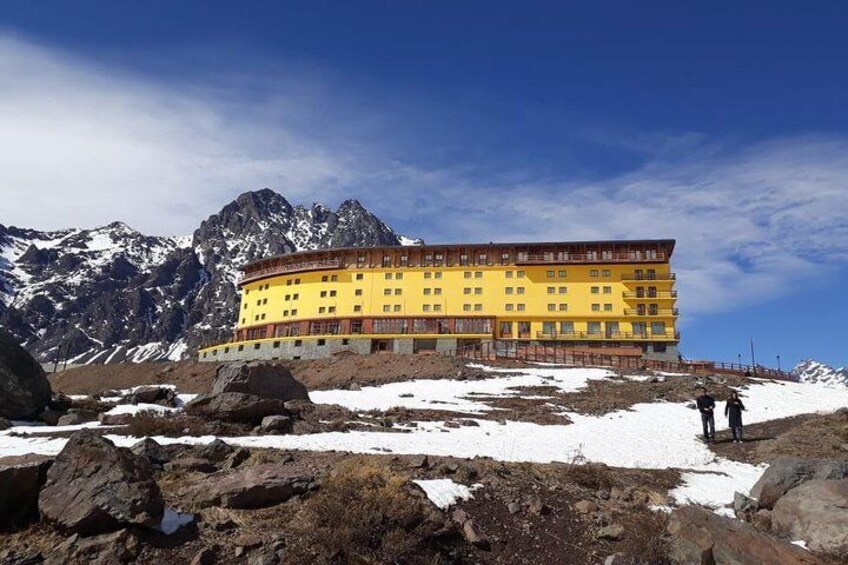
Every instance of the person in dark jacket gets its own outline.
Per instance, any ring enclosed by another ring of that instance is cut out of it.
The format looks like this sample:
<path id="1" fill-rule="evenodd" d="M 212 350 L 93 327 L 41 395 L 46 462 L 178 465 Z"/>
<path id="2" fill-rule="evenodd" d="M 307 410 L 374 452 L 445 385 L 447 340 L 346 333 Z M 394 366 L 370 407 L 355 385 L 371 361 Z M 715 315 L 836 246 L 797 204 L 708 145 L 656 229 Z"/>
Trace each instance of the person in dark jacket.
<path id="1" fill-rule="evenodd" d="M 713 397 L 707 393 L 707 389 L 702 387 L 700 396 L 697 397 L 696 401 L 697 407 L 701 415 L 703 430 L 704 441 L 715 441 L 715 428 L 714 415 L 715 401 Z"/>
<path id="2" fill-rule="evenodd" d="M 745 410 L 745 406 L 739 398 L 738 393 L 733 391 L 725 406 L 725 414 L 729 419 L 729 426 L 731 429 L 734 443 L 742 443 L 742 438 L 743 425 L 742 422 L 742 411 Z"/>

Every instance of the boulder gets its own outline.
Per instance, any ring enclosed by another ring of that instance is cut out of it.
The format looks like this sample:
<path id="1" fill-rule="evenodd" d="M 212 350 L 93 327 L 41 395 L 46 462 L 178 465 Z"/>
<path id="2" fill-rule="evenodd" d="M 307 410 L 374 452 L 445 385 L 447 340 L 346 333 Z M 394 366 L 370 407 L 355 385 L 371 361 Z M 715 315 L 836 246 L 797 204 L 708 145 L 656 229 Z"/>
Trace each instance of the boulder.
<path id="1" fill-rule="evenodd" d="M 0 330 L 0 417 L 15 420 L 35 420 L 50 402 L 52 397 L 51 387 L 41 366 L 11 335 L 4 331 Z"/>
<path id="2" fill-rule="evenodd" d="M 134 444 L 130 449 L 136 455 L 144 457 L 154 466 L 161 466 L 168 462 L 170 458 L 166 450 L 161 445 L 151 438 L 145 438 Z"/>
<path id="3" fill-rule="evenodd" d="M 243 470 L 236 471 L 226 476 L 198 484 L 186 492 L 186 496 L 202 507 L 219 506 L 227 508 L 250 509 L 271 506 L 282 503 L 297 495 L 306 493 L 316 487 L 315 477 L 287 466 L 276 464 L 262 464 Z"/>
<path id="4" fill-rule="evenodd" d="M 128 425 L 134 416 L 134 414 L 127 412 L 110 414 L 105 412 L 98 415 L 98 421 L 103 425 Z"/>
<path id="5" fill-rule="evenodd" d="M 759 531 L 748 523 L 718 515 L 711 511 L 700 507 L 686 506 L 677 509 L 671 514 L 667 528 L 670 535 L 669 555 L 673 563 L 688 564 L 778 565 L 823 565 L 823 561 L 806 551 L 786 541 Z"/>
<path id="6" fill-rule="evenodd" d="M 781 457 L 774 461 L 751 489 L 750 496 L 757 500 L 758 508 L 771 509 L 780 497 L 796 486 L 806 481 L 815 479 L 834 480 L 848 478 L 848 461 L 843 461 L 828 459 L 803 459 L 795 457 Z"/>
<path id="7" fill-rule="evenodd" d="M 195 447 L 192 451 L 196 457 L 203 458 L 213 462 L 219 463 L 224 461 L 235 452 L 235 448 L 221 439 L 216 439 L 208 444 Z"/>
<path id="8" fill-rule="evenodd" d="M 0 417 L 0 431 L 8 429 L 12 427 L 12 425 L 10 421 L 4 418 Z"/>
<path id="9" fill-rule="evenodd" d="M 39 498 L 39 510 L 45 519 L 65 531 L 85 535 L 95 535 L 114 531 L 126 526 L 137 525 L 155 528 L 160 524 L 164 510 L 162 495 L 153 477 L 153 469 L 149 462 L 126 448 L 120 448 L 89 430 L 83 430 L 72 435 L 47 473 L 47 479 Z"/>
<path id="10" fill-rule="evenodd" d="M 242 393 L 227 392 L 225 393 L 200 395 L 188 404 L 185 409 L 186 413 L 208 419 L 216 419 L 235 422 L 258 424 L 267 416 L 286 414 L 283 400 L 264 398 L 255 395 Z"/>
<path id="11" fill-rule="evenodd" d="M 221 464 L 221 470 L 232 470 L 238 468 L 243 463 L 250 458 L 250 453 L 247 449 L 239 448 L 228 456 Z"/>
<path id="12" fill-rule="evenodd" d="M 79 425 L 87 422 L 98 421 L 99 414 L 91 410 L 83 409 L 73 409 L 59 418 L 56 425 L 61 426 Z"/>
<path id="13" fill-rule="evenodd" d="M 74 535 L 60 544 L 45 562 L 46 565 L 74 563 L 118 564 L 136 562 L 140 548 L 140 543 L 135 534 L 126 529 L 122 529 L 114 532 L 84 538 Z"/>
<path id="14" fill-rule="evenodd" d="M 624 527 L 618 524 L 614 524 L 600 528 L 595 535 L 599 539 L 614 541 L 620 540 L 624 537 L 625 531 Z"/>
<path id="15" fill-rule="evenodd" d="M 293 428 L 293 423 L 291 418 L 287 416 L 276 415 L 272 416 L 268 416 L 262 419 L 260 426 L 261 431 L 268 433 L 287 434 L 292 432 Z"/>
<path id="16" fill-rule="evenodd" d="M 206 459 L 195 457 L 187 457 L 176 459 L 165 464 L 164 469 L 170 472 L 188 472 L 211 473 L 215 472 L 217 469 L 213 463 Z"/>
<path id="17" fill-rule="evenodd" d="M 175 407 L 177 404 L 177 398 L 176 391 L 170 387 L 151 385 L 138 387 L 129 394 L 124 397 L 125 401 L 131 404 L 157 404 L 168 407 Z"/>
<path id="18" fill-rule="evenodd" d="M 772 532 L 788 536 L 794 540 L 804 540 L 811 551 L 821 552 L 840 557 L 848 557 L 848 479 L 834 480 L 822 480 L 815 479 L 806 482 L 794 488 L 780 498 L 774 506 L 771 516 Z"/>
<path id="19" fill-rule="evenodd" d="M 260 362 L 238 363 L 222 365 L 218 370 L 212 389 L 212 394 L 231 393 L 251 394 L 262 398 L 275 399 L 284 401 L 295 400 L 309 400 L 308 392 L 305 386 L 294 378 L 289 370 L 279 365 Z"/>
<path id="20" fill-rule="evenodd" d="M 17 527 L 38 519 L 38 503 L 39 493 L 46 480 L 47 472 L 52 463 L 52 459 L 40 456 L 30 455 L 26 456 L 10 458 L 0 463 L 0 530 L 6 530 Z"/>

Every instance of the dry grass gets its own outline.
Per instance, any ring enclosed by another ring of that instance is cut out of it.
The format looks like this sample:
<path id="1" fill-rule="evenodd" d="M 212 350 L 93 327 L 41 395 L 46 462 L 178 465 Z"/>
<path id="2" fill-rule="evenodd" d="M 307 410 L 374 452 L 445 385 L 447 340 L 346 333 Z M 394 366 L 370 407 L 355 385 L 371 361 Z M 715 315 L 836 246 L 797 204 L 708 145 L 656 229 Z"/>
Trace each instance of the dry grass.
<path id="1" fill-rule="evenodd" d="M 433 509 L 425 499 L 413 491 L 406 478 L 392 472 L 373 459 L 355 458 L 340 464 L 335 472 L 323 482 L 320 490 L 306 502 L 301 516 L 304 533 L 301 547 L 292 549 L 296 556 L 295 561 L 323 563 L 442 563 L 448 561 L 448 542 L 454 538 L 443 517 Z"/>
<path id="2" fill-rule="evenodd" d="M 647 510 L 643 512 L 628 515 L 626 520 L 621 524 L 625 527 L 626 537 L 616 546 L 616 551 L 620 551 L 635 559 L 637 563 L 648 563 L 654 565 L 663 565 L 672 563 L 669 557 L 669 541 L 666 529 L 668 522 L 668 515 L 661 512 L 652 512 Z"/>
<path id="3" fill-rule="evenodd" d="M 201 418 L 184 414 L 164 416 L 147 412 L 141 412 L 133 417 L 124 431 L 128 435 L 136 437 L 164 436 L 168 437 L 199 436 L 213 435 L 218 436 L 242 436 L 250 433 L 252 427 L 247 425 L 208 420 Z"/>

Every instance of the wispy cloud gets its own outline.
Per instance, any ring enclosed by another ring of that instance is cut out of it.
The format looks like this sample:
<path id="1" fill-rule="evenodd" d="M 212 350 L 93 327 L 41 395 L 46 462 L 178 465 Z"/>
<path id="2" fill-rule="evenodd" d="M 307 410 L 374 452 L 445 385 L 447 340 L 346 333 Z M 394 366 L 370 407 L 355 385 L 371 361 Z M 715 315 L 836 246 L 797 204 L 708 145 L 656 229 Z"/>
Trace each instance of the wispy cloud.
<path id="1" fill-rule="evenodd" d="M 809 135 L 749 145 L 709 139 L 699 134 L 619 136 L 607 130 L 593 132 L 594 140 L 639 152 L 647 160 L 635 171 L 592 182 L 535 178 L 533 172 L 516 168 L 504 176 L 490 176 L 469 165 L 441 170 L 395 159 L 391 130 L 379 127 L 380 115 L 366 109 L 345 108 L 344 126 L 328 116 L 345 102 L 327 85 L 315 85 L 298 76 L 285 77 L 283 89 L 260 76 L 249 77 L 250 88 L 266 83 L 262 95 L 245 96 L 237 87 L 207 83 L 175 84 L 101 65 L 15 37 L 0 36 L 0 223 L 49 228 L 74 225 L 97 225 L 119 218 L 142 230 L 160 234 L 186 233 L 240 191 L 270 186 L 297 202 L 319 200 L 333 204 L 346 197 L 358 198 L 393 225 L 434 241 L 547 240 L 670 237 L 677 239 L 676 264 L 686 313 L 713 312 L 791 293 L 800 282 L 829 275 L 832 269 L 848 262 L 848 138 Z M 426 154 L 427 140 L 421 140 L 422 155 Z"/>

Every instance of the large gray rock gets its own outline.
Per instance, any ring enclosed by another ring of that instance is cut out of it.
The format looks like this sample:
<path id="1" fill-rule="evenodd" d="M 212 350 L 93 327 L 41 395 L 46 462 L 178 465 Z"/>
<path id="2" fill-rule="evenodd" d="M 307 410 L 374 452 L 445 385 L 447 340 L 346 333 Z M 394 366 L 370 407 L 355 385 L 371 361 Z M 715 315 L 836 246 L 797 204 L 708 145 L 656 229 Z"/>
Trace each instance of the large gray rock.
<path id="1" fill-rule="evenodd" d="M 223 393 L 240 393 L 253 395 L 263 398 L 286 401 L 293 400 L 309 400 L 308 392 L 305 386 L 294 378 L 289 370 L 279 365 L 259 362 L 250 363 L 235 363 L 223 365 L 219 368 L 211 391 L 213 395 Z"/>
<path id="2" fill-rule="evenodd" d="M 50 385 L 42 368 L 27 351 L 23 349 L 11 335 L 4 331 L 0 330 L 0 417 L 11 419 L 30 420 L 36 419 L 41 412 L 46 408 L 51 399 L 52 394 Z"/>
<path id="3" fill-rule="evenodd" d="M 18 527 L 38 518 L 38 503 L 39 493 L 46 480 L 47 471 L 52 463 L 52 459 L 46 457 L 30 455 L 26 456 L 9 458 L 4 461 L 0 461 L 0 530 Z"/>
<path id="4" fill-rule="evenodd" d="M 843 461 L 827 459 L 803 459 L 795 457 L 780 457 L 770 465 L 751 490 L 750 496 L 757 501 L 758 508 L 772 509 L 777 500 L 791 489 L 806 481 L 816 479 L 835 480 L 848 478 L 848 461 Z"/>
<path id="5" fill-rule="evenodd" d="M 794 488 L 780 498 L 774 506 L 771 516 L 772 531 L 787 536 L 794 540 L 804 540 L 810 550 L 830 554 L 837 557 L 848 558 L 848 479 L 836 480 L 816 480 L 808 481 Z"/>
<path id="6" fill-rule="evenodd" d="M 670 535 L 669 556 L 674 563 L 690 565 L 823 565 L 823 561 L 804 550 L 786 541 L 761 532 L 745 522 L 717 515 L 713 512 L 699 507 L 687 506 L 675 510 L 670 517 L 667 529 Z"/>
<path id="7" fill-rule="evenodd" d="M 303 494 L 315 488 L 316 484 L 314 476 L 286 465 L 274 464 L 264 464 L 237 471 L 223 477 L 200 483 L 185 494 L 202 507 L 217 506 L 228 508 L 248 509 L 266 507 L 282 503 L 299 494 Z"/>
<path id="8" fill-rule="evenodd" d="M 234 422 L 257 424 L 266 416 L 286 414 L 283 400 L 263 398 L 250 394 L 226 392 L 218 394 L 200 395 L 188 404 L 185 409 L 186 413 L 208 419 L 215 419 Z"/>
<path id="9" fill-rule="evenodd" d="M 162 520 L 164 504 L 160 490 L 153 478 L 153 470 L 146 458 L 136 455 L 126 448 L 120 448 L 89 430 L 83 430 L 72 435 L 47 473 L 47 481 L 39 496 L 39 508 L 43 517 L 64 531 L 86 535 L 93 535 L 114 531 L 126 526 L 134 525 L 157 527 Z"/>

